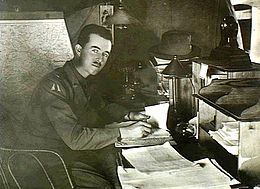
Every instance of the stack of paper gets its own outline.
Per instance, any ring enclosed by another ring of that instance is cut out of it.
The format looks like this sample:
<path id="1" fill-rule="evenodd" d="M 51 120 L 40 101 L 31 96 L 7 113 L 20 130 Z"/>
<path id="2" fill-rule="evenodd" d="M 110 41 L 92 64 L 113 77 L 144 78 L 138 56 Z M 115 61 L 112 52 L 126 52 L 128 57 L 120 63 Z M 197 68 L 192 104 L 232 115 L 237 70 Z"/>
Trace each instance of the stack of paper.
<path id="1" fill-rule="evenodd" d="M 140 188 L 145 189 L 164 189 L 168 188 L 175 189 L 190 189 L 217 188 L 221 189 L 230 188 L 230 177 L 223 173 L 217 168 L 207 159 L 203 159 L 196 162 L 191 162 L 186 159 L 179 154 L 169 143 L 165 143 L 164 145 L 160 145 L 148 147 L 135 148 L 131 149 L 123 150 L 123 154 L 126 158 L 135 168 L 135 169 L 132 168 L 124 169 L 120 166 L 118 170 L 120 180 L 124 189 Z"/>
<path id="2" fill-rule="evenodd" d="M 239 127 L 238 122 L 224 122 L 222 123 L 223 127 L 222 128 L 217 130 L 218 131 L 209 131 L 209 133 L 212 137 L 215 140 L 220 144 L 230 153 L 234 155 L 238 155 L 238 149 L 239 131 Z"/>

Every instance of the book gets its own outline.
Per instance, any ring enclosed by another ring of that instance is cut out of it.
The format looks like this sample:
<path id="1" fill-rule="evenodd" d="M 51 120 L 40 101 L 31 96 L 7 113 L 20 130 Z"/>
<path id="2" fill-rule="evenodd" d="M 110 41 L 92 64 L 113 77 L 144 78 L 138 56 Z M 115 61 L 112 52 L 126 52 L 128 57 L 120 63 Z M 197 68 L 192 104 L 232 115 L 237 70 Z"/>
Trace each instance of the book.
<path id="1" fill-rule="evenodd" d="M 162 144 L 168 141 L 171 141 L 173 145 L 175 143 L 167 128 L 167 119 L 169 104 L 167 101 L 166 103 L 158 104 L 150 106 L 146 106 L 145 109 L 145 114 L 150 116 L 150 118 L 146 121 L 152 125 L 152 133 L 149 135 L 145 137 L 139 138 L 122 138 L 121 141 L 115 143 L 116 147 L 129 147 L 144 146 L 148 146 Z"/>
<path id="2" fill-rule="evenodd" d="M 144 146 L 148 146 L 162 144 L 166 142 L 171 141 L 171 144 L 176 144 L 169 132 L 163 129 L 158 128 L 156 129 L 152 129 L 154 130 L 151 134 L 146 137 L 140 138 L 124 138 L 120 141 L 116 142 L 115 145 L 117 147 L 133 147 Z"/>

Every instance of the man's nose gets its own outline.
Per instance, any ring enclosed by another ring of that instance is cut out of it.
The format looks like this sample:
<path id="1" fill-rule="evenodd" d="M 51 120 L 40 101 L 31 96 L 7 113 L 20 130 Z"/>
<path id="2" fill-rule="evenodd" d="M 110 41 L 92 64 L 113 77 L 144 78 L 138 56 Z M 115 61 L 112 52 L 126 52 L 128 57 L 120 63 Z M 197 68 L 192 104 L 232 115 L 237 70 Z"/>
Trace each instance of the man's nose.
<path id="1" fill-rule="evenodd" d="M 97 55 L 96 60 L 98 63 L 101 63 L 103 58 L 102 55 Z"/>

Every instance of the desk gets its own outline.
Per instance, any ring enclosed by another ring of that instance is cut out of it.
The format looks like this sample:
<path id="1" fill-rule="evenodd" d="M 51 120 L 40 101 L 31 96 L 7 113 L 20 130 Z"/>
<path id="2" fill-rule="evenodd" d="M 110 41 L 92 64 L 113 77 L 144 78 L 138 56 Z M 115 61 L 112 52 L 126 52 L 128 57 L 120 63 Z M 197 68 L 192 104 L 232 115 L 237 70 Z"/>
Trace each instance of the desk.
<path id="1" fill-rule="evenodd" d="M 260 95 L 260 79 L 256 78 L 252 78 L 250 79 L 240 79 L 216 80 L 209 85 L 201 89 L 198 94 L 194 95 L 199 101 L 198 105 L 199 117 L 198 116 L 200 130 L 201 132 L 200 137 L 200 141 L 204 141 L 206 135 L 210 135 L 206 131 L 213 130 L 218 131 L 222 129 L 226 123 L 237 124 L 239 134 L 237 138 L 238 142 L 237 147 L 237 154 L 225 153 L 222 158 L 222 160 L 229 168 L 229 172 L 236 176 L 237 173 L 243 163 L 260 156 L 260 114 L 258 113 L 259 109 Z M 215 150 L 215 154 L 221 154 L 225 152 L 222 146 L 227 149 L 221 141 L 212 141 L 210 146 L 215 142 L 215 147 L 210 147 L 210 152 Z M 231 159 L 227 161 L 227 156 Z M 201 134 L 205 137 L 201 138 Z M 219 157 L 221 160 L 221 155 Z"/>

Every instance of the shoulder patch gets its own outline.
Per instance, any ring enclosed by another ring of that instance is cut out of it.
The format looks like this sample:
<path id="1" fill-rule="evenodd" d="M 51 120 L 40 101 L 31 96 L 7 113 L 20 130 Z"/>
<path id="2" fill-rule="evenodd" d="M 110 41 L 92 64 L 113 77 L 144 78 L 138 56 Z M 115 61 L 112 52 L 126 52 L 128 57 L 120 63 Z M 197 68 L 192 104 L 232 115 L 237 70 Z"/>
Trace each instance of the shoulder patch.
<path id="1" fill-rule="evenodd" d="M 41 87 L 43 91 L 51 94 L 62 99 L 63 100 L 69 100 L 72 95 L 73 97 L 73 92 L 70 85 L 67 81 L 60 69 L 58 69 L 56 70 L 45 77 L 42 81 L 40 85 L 40 89 Z"/>
<path id="2" fill-rule="evenodd" d="M 53 83 L 51 88 L 51 92 L 52 91 L 62 92 L 61 91 L 59 84 L 55 83 Z"/>
<path id="3" fill-rule="evenodd" d="M 56 79 L 51 78 L 47 78 L 42 84 L 42 86 L 43 90 L 54 95 L 59 97 L 63 99 L 66 98 L 66 92 L 64 88 L 64 86 L 62 86 L 62 83 Z"/>

